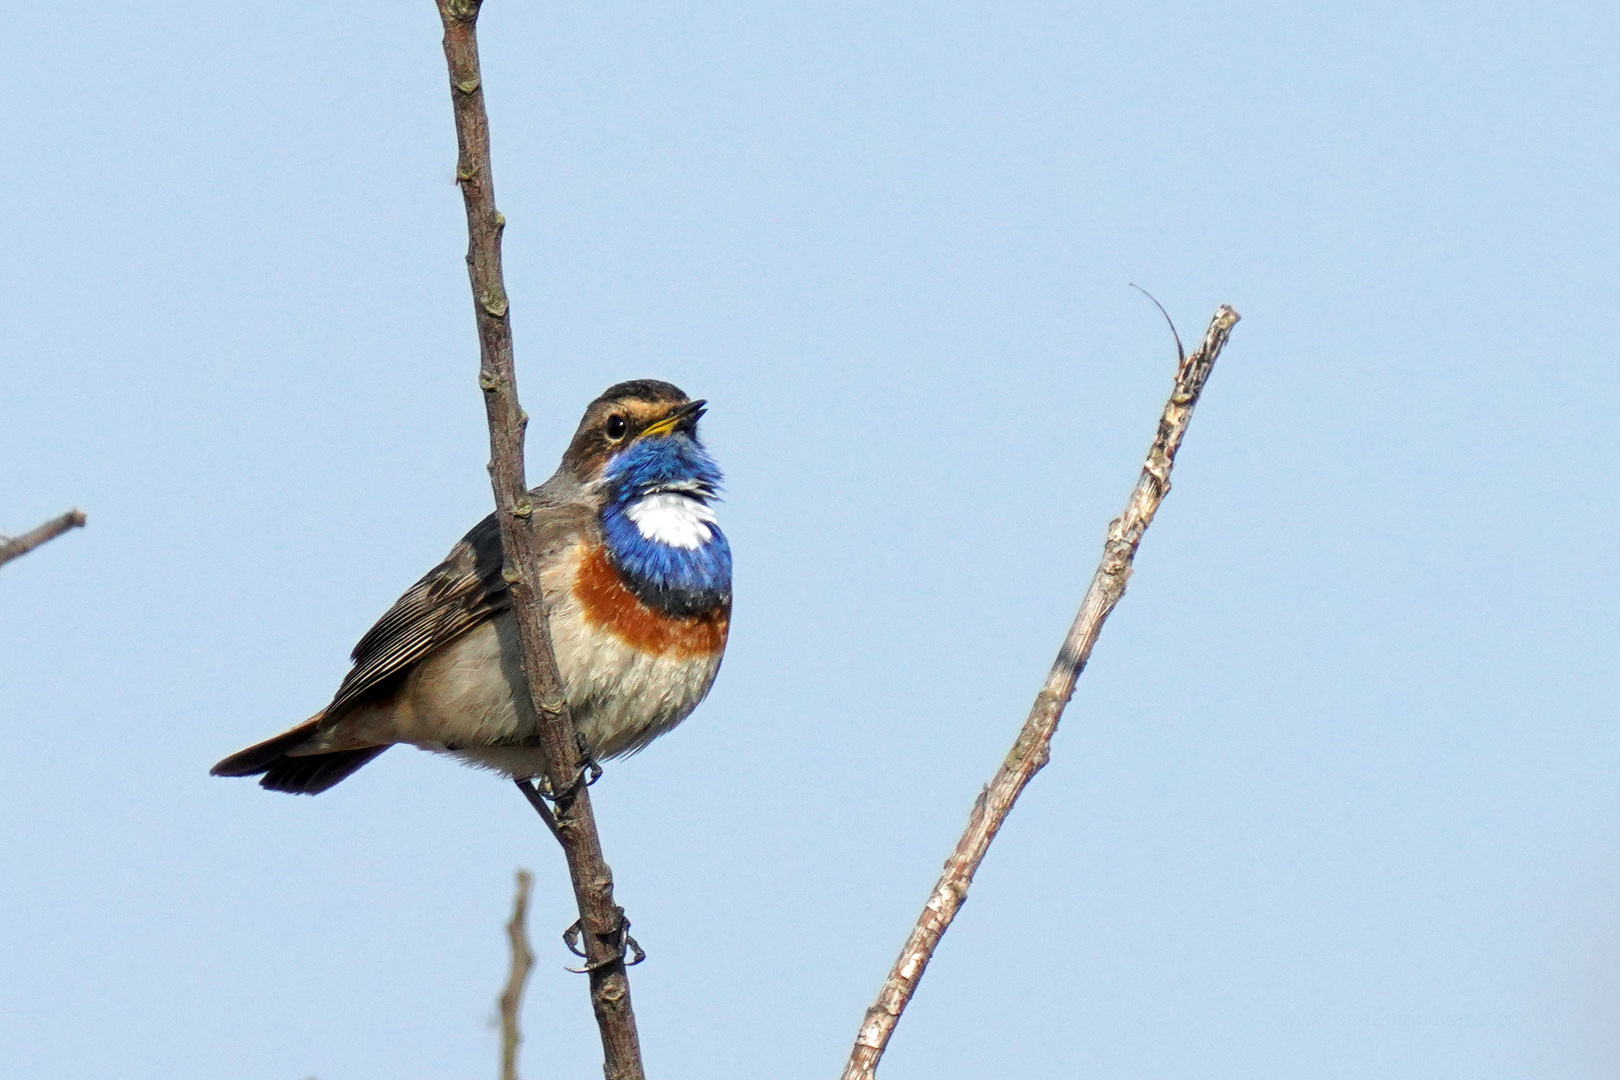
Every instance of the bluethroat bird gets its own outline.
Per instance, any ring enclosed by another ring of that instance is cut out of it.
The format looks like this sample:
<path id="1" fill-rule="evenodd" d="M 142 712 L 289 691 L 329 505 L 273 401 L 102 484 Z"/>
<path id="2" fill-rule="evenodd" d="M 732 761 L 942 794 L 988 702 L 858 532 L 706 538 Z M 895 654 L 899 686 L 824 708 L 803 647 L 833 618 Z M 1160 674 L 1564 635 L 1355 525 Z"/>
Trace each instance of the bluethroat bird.
<path id="1" fill-rule="evenodd" d="M 726 644 L 731 606 L 731 551 L 713 513 L 722 475 L 696 434 L 705 404 L 664 381 L 638 380 L 614 385 L 590 404 L 554 476 L 531 492 L 543 597 L 567 701 L 588 757 L 599 760 L 637 751 L 688 716 L 712 686 Z M 525 781 L 546 776 L 503 567 L 499 529 L 493 514 L 474 527 L 435 568 L 404 593 L 355 647 L 352 667 L 327 708 L 292 730 L 232 755 L 212 768 L 214 776 L 260 776 L 269 790 L 309 794 L 326 791 L 397 742 L 414 745 Z"/>

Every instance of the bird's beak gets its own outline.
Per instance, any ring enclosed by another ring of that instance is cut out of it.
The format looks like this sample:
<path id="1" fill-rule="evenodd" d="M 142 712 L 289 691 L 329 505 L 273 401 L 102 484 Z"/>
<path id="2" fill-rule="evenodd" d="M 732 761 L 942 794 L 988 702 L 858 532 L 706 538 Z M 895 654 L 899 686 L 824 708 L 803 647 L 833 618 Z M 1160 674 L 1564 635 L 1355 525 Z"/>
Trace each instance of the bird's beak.
<path id="1" fill-rule="evenodd" d="M 697 421 L 705 412 L 706 400 L 699 399 L 679 406 L 668 415 L 644 428 L 639 437 L 666 436 L 681 430 L 689 435 L 694 431 Z"/>

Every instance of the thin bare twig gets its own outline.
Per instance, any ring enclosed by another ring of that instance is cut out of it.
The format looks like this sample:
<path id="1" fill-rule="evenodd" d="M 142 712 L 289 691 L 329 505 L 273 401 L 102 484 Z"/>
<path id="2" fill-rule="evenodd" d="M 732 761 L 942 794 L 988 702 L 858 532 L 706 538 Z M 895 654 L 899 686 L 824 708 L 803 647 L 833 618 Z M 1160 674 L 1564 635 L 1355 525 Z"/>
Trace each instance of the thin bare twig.
<path id="1" fill-rule="evenodd" d="M 1213 366 L 1239 316 L 1231 307 L 1219 307 L 1198 350 L 1178 362 L 1175 383 L 1138 481 L 1121 516 L 1110 524 L 1101 560 L 1058 655 L 1016 741 L 988 786 L 979 794 L 966 827 L 874 1003 L 867 1011 L 842 1080 L 870 1080 L 897 1024 L 941 938 L 965 900 L 973 878 L 989 846 L 1024 787 L 1048 761 L 1050 740 L 1103 624 L 1124 593 L 1139 543 L 1170 487 L 1169 473 L 1198 399 Z"/>
<path id="2" fill-rule="evenodd" d="M 623 911 L 614 904 L 611 872 L 603 857 L 587 786 L 571 782 L 578 772 L 579 746 L 564 696 L 539 589 L 537 546 L 530 525 L 531 506 L 523 465 L 523 437 L 527 419 L 518 402 L 508 305 L 502 274 L 500 244 L 506 219 L 496 210 L 491 171 L 490 142 L 476 37 L 480 0 L 435 0 L 441 17 L 459 151 L 457 178 L 463 194 L 469 229 L 468 263 L 481 349 L 480 385 L 484 392 L 491 442 L 490 470 L 505 557 L 504 575 L 509 584 L 541 747 L 556 798 L 555 832 L 564 850 L 580 914 L 592 1003 L 604 1047 L 606 1080 L 643 1080 L 644 1074 L 624 961 L 627 933 Z"/>
<path id="3" fill-rule="evenodd" d="M 83 527 L 87 520 L 84 512 L 74 509 L 17 537 L 8 539 L 0 538 L 0 566 L 14 559 L 74 528 Z"/>
<path id="4" fill-rule="evenodd" d="M 523 992 L 534 962 L 526 927 L 532 876 L 527 870 L 517 870 L 516 887 L 512 916 L 506 928 L 511 954 L 511 962 L 507 983 L 499 999 L 502 1030 L 502 1049 L 501 1080 L 518 1080 L 517 1058 L 521 1037 L 519 1024 Z"/>

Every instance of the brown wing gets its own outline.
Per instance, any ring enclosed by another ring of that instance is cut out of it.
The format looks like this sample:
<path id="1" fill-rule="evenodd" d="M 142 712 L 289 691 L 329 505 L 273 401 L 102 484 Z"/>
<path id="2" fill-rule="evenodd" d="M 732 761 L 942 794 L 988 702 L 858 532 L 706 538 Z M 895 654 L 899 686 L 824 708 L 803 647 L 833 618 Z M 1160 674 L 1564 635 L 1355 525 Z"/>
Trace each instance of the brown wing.
<path id="1" fill-rule="evenodd" d="M 391 692 L 415 662 L 464 633 L 511 607 L 507 584 L 502 575 L 503 555 L 498 527 L 493 514 L 482 520 L 453 548 L 447 558 L 407 590 L 359 642 L 351 655 L 354 664 L 325 713 L 326 719 L 334 719 L 350 704 Z M 536 527 L 542 530 L 539 547 L 543 558 L 573 539 L 591 515 L 584 507 L 536 506 Z"/>
<path id="2" fill-rule="evenodd" d="M 493 513 L 474 527 L 440 563 L 409 588 L 356 645 L 351 657 L 354 665 L 339 688 L 326 714 L 330 718 L 352 703 L 390 691 L 415 661 L 510 606 L 502 572 L 502 547 Z"/>

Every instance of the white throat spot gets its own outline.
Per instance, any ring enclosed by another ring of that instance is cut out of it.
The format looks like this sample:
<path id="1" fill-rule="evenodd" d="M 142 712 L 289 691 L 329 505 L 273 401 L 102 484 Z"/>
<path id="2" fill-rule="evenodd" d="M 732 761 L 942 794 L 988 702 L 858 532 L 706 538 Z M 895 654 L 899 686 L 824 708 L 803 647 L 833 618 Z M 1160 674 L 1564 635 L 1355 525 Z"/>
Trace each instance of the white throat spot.
<path id="1" fill-rule="evenodd" d="M 651 541 L 682 549 L 696 549 L 709 542 L 713 534 L 712 526 L 716 521 L 713 510 L 702 501 L 674 492 L 660 491 L 642 497 L 626 506 L 625 514 L 637 527 L 642 536 Z"/>

